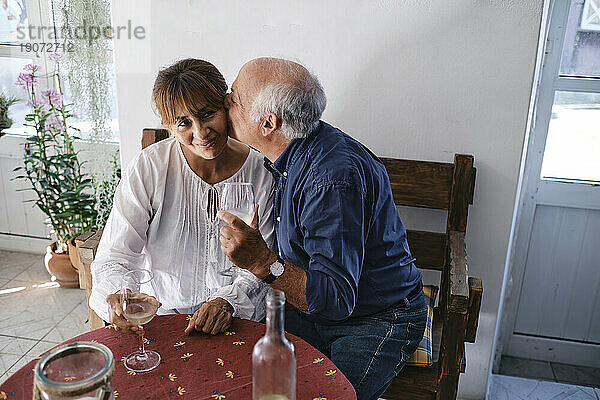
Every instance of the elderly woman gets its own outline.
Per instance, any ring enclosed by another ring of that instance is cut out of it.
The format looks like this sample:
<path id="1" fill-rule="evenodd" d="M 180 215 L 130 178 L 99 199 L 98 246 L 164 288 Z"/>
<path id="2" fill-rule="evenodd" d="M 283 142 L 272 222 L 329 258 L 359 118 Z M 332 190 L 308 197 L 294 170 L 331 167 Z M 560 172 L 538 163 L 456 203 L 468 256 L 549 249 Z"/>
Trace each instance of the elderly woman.
<path id="1" fill-rule="evenodd" d="M 120 277 L 131 269 L 148 269 L 154 273 L 154 281 L 144 292 L 157 298 L 162 304 L 157 313 L 194 313 L 186 331 L 201 330 L 215 335 L 229 327 L 233 316 L 260 321 L 265 315 L 264 298 L 268 287 L 251 273 L 237 268 L 218 250 L 212 251 L 213 239 L 218 237 L 218 225 L 215 221 L 218 199 L 225 182 L 249 182 L 253 184 L 258 210 L 259 231 L 272 244 L 273 233 L 272 216 L 272 176 L 263 166 L 263 157 L 257 152 L 228 136 L 228 119 L 223 105 L 228 85 L 221 74 L 211 63 L 196 59 L 186 59 L 160 71 L 153 87 L 153 100 L 164 125 L 173 137 L 152 145 L 142 151 L 130 164 L 123 176 L 115 195 L 113 208 L 91 267 L 93 283 L 89 304 L 101 318 L 114 324 L 121 331 L 135 332 L 141 328 L 124 320 L 119 299 Z"/>

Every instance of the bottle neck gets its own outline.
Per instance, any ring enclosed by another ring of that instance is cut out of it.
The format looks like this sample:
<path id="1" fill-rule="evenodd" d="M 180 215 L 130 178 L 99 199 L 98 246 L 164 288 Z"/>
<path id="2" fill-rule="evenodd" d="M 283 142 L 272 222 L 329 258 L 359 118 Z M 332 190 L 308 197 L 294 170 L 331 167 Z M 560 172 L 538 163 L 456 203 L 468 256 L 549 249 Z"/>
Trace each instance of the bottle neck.
<path id="1" fill-rule="evenodd" d="M 267 302 L 266 323 L 266 336 L 271 337 L 284 337 L 284 310 L 285 300 L 280 297 L 276 297 L 274 298 L 270 295 Z"/>

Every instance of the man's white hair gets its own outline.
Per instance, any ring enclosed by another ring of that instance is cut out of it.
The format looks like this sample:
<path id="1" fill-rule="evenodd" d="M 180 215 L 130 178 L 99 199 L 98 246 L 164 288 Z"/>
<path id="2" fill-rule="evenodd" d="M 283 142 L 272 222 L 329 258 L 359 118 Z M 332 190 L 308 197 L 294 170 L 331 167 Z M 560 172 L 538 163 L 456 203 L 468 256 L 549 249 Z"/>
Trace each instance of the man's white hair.
<path id="1" fill-rule="evenodd" d="M 285 60 L 277 60 L 276 66 L 271 69 L 276 79 L 282 77 L 283 82 L 265 85 L 257 94 L 251 106 L 250 116 L 256 123 L 273 112 L 281 121 L 280 129 L 289 139 L 304 138 L 318 128 L 320 118 L 326 106 L 326 95 L 316 76 L 295 63 Z"/>

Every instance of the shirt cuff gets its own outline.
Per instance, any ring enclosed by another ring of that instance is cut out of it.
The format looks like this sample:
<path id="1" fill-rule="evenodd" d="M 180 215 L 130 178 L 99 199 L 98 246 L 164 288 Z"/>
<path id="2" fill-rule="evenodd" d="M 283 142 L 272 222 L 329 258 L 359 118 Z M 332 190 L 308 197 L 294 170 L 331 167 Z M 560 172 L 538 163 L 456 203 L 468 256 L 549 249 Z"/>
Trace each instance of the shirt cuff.
<path id="1" fill-rule="evenodd" d="M 252 319 L 255 308 L 250 299 L 240 288 L 237 288 L 232 285 L 219 289 L 207 298 L 207 302 L 219 297 L 225 300 L 233 307 L 234 311 L 233 316 L 245 319 Z"/>
<path id="2" fill-rule="evenodd" d="M 109 307 L 105 297 L 121 290 L 121 281 L 124 274 L 129 271 L 119 263 L 112 262 L 101 265 L 92 267 L 92 290 L 89 299 L 89 307 L 96 312 L 96 314 L 106 322 L 111 322 L 110 319 Z"/>

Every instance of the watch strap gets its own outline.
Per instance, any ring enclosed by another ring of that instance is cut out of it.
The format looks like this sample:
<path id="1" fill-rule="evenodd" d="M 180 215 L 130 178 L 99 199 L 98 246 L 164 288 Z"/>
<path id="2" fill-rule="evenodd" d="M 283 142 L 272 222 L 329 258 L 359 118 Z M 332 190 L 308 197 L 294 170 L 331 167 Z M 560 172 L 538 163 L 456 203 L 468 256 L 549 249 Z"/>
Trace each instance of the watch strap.
<path id="1" fill-rule="evenodd" d="M 271 273 L 269 273 L 266 277 L 262 279 L 264 283 L 271 284 L 277 277 Z"/>

